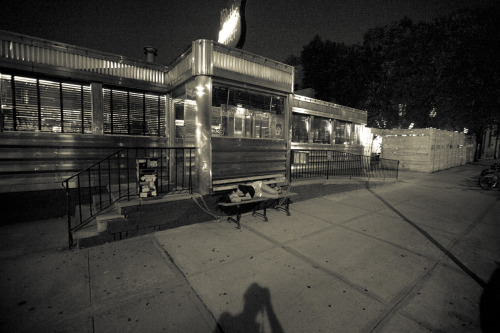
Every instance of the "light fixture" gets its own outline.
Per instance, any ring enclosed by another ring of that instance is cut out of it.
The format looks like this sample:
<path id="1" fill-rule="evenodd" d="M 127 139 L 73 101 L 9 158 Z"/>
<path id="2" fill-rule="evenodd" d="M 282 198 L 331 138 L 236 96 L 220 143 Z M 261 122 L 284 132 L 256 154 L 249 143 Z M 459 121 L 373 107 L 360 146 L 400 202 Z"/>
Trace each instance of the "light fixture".
<path id="1" fill-rule="evenodd" d="M 197 96 L 201 97 L 202 96 L 206 93 L 204 92 L 205 90 L 203 86 L 197 86 L 196 88 L 196 92 Z"/>

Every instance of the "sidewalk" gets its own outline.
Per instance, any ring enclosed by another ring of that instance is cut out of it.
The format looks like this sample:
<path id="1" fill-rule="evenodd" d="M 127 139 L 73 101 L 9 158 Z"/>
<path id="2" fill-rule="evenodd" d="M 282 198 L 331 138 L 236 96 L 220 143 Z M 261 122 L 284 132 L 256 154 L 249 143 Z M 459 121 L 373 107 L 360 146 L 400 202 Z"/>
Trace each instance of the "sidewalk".
<path id="1" fill-rule="evenodd" d="M 281 212 L 268 209 L 269 223 L 248 214 L 242 216 L 242 229 L 238 230 L 233 224 L 219 220 L 182 227 L 83 250 L 66 250 L 65 219 L 0 228 L 1 277 L 0 330 L 15 332 L 215 332 L 219 323 L 224 332 L 262 331 L 267 332 L 480 332 L 479 306 L 484 287 L 500 261 L 500 190 L 484 191 L 477 186 L 477 174 L 494 161 L 484 161 L 430 174 L 401 171 L 399 181 L 391 185 L 355 190 L 292 203 L 290 217 Z M 24 233 L 29 225 L 31 230 L 27 237 Z"/>

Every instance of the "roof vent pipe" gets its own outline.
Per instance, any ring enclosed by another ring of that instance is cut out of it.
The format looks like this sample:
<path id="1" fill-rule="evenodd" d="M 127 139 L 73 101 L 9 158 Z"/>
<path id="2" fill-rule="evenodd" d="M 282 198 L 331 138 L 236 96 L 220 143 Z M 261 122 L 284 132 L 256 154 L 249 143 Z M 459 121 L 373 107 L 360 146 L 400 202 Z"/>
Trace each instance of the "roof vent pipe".
<path id="1" fill-rule="evenodd" d="M 158 52 L 156 48 L 150 46 L 146 46 L 145 48 L 144 46 L 144 53 L 147 57 L 147 61 L 150 63 L 154 63 L 155 62 L 155 58 L 158 54 Z"/>

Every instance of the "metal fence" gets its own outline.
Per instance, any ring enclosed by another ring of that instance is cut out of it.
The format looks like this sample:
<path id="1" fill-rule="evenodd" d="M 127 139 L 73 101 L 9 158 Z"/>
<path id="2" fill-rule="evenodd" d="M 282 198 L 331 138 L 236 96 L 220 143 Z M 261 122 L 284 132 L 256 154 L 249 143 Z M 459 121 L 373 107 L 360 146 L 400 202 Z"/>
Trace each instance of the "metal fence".
<path id="1" fill-rule="evenodd" d="M 291 181 L 319 178 L 327 178 L 341 176 L 345 177 L 392 178 L 398 179 L 399 161 L 381 158 L 377 156 L 367 156 L 331 150 L 292 150 L 292 157 L 290 175 L 291 173 Z"/>
<path id="2" fill-rule="evenodd" d="M 149 148 L 135 147 L 133 148 L 123 148 L 70 177 L 64 180 L 62 184 L 66 191 L 67 197 L 69 247 L 73 245 L 72 233 L 82 228 L 91 222 L 95 216 L 105 210 L 117 201 L 123 198 L 129 199 L 138 197 L 141 191 L 139 184 L 140 174 L 138 164 L 148 160 L 154 160 L 156 164 L 149 169 L 155 174 L 154 187 L 156 194 L 161 193 L 171 194 L 178 193 L 192 193 L 192 165 L 194 161 L 194 148 L 190 147 L 164 148 Z"/>

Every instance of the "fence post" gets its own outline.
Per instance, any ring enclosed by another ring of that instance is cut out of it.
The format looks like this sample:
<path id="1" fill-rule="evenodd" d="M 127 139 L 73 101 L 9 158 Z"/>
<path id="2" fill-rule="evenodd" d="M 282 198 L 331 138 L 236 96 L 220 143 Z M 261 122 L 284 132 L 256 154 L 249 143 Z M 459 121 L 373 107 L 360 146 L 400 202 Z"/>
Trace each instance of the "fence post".
<path id="1" fill-rule="evenodd" d="M 126 148 L 126 152 L 127 170 L 127 201 L 130 201 L 130 170 L 129 153 L 129 148 Z"/>
<path id="2" fill-rule="evenodd" d="M 352 156 L 347 155 L 347 152 L 346 155 L 348 159 L 347 166 L 348 164 L 350 178 L 348 179 L 352 179 L 353 173 L 353 167 Z"/>
<path id="3" fill-rule="evenodd" d="M 91 170 L 89 169 L 87 170 L 88 178 L 88 186 L 89 184 L 88 191 L 89 197 L 89 202 L 91 202 L 90 200 L 92 200 L 91 197 L 92 199 L 91 180 Z M 92 209 L 92 204 L 89 204 L 89 208 L 90 216 L 93 216 Z"/>
<path id="4" fill-rule="evenodd" d="M 65 182 L 66 184 L 65 189 L 66 187 L 67 207 L 67 217 L 68 237 L 68 249 L 72 249 L 71 248 L 73 245 L 73 239 L 71 231 L 71 212 L 70 201 L 71 203 L 69 189 L 69 183 L 67 179 Z"/>
<path id="5" fill-rule="evenodd" d="M 117 155 L 118 174 L 118 197 L 120 198 L 122 193 L 121 190 L 121 168 L 120 155 L 122 150 L 120 150 Z"/>
<path id="6" fill-rule="evenodd" d="M 368 176 L 368 179 L 370 179 L 371 175 L 371 156 L 365 156 L 364 159 L 366 161 L 365 166 L 366 166 L 365 171 Z"/>
<path id="7" fill-rule="evenodd" d="M 163 192 L 163 158 L 164 148 L 160 148 L 160 155 L 159 176 L 159 186 L 160 192 Z"/>
<path id="8" fill-rule="evenodd" d="M 189 193 L 191 194 L 193 193 L 192 186 L 192 150 L 194 149 L 190 148 L 189 149 Z"/>
<path id="9" fill-rule="evenodd" d="M 109 158 L 108 160 L 108 192 L 109 202 L 110 206 L 112 202 L 111 185 L 111 163 Z"/>
<path id="10" fill-rule="evenodd" d="M 99 202 L 100 208 L 102 211 L 102 192 L 101 175 L 101 164 L 100 162 L 97 164 L 98 168 L 98 184 L 99 198 Z M 97 208 L 96 209 L 97 211 Z"/>

